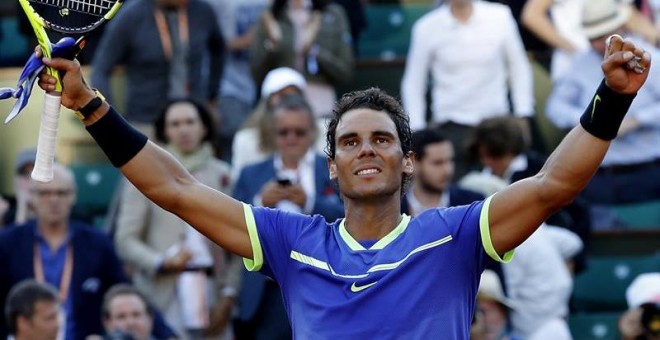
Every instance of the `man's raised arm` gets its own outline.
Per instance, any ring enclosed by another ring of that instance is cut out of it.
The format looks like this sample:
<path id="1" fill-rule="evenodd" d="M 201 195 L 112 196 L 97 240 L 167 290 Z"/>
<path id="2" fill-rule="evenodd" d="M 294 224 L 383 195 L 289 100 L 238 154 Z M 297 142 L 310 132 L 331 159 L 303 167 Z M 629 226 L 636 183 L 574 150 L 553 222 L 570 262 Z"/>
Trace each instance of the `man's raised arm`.
<path id="1" fill-rule="evenodd" d="M 582 191 L 598 168 L 606 153 L 611 140 L 615 138 L 620 125 L 634 97 L 647 78 L 650 65 L 650 55 L 629 41 L 613 35 L 610 39 L 605 58 L 602 64 L 605 79 L 594 95 L 594 99 L 581 118 L 581 123 L 568 134 L 549 158 L 540 172 L 535 176 L 515 183 L 493 196 L 488 207 L 488 219 L 491 238 L 495 251 L 501 254 L 516 247 L 532 234 L 547 217 L 563 206 L 569 203 Z M 627 66 L 634 58 L 642 67 L 635 70 Z"/>
<path id="2" fill-rule="evenodd" d="M 146 196 L 155 203 L 180 217 L 223 248 L 245 258 L 252 258 L 252 249 L 241 203 L 200 183 L 172 156 L 151 142 L 147 141 L 146 137 L 130 126 L 104 101 L 100 106 L 91 104 L 83 121 L 92 136 L 114 165 Z M 45 64 L 66 73 L 63 79 L 62 105 L 75 111 L 84 107 L 96 97 L 96 93 L 88 87 L 81 76 L 79 62 L 62 59 L 51 59 L 43 58 Z M 54 90 L 54 79 L 43 72 L 39 84 L 45 91 Z"/>

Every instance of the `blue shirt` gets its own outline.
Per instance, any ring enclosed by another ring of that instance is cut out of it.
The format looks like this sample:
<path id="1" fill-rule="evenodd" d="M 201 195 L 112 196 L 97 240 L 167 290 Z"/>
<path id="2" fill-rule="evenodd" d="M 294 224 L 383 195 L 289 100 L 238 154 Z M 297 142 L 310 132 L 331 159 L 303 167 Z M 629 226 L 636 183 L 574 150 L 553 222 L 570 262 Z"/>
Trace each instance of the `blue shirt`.
<path id="1" fill-rule="evenodd" d="M 65 241 L 57 248 L 52 250 L 46 241 L 36 228 L 36 238 L 40 252 L 40 259 L 42 263 L 43 273 L 45 282 L 53 286 L 59 291 L 62 277 L 66 260 L 67 249 L 70 246 L 71 234 L 70 232 Z M 71 288 L 67 294 L 66 301 L 63 301 L 63 305 L 66 315 L 66 322 L 65 339 L 74 339 L 75 322 L 72 316 L 72 301 L 70 292 Z"/>
<path id="2" fill-rule="evenodd" d="M 400 224 L 386 236 L 367 249 L 350 236 L 345 227 L 343 219 L 328 224 L 323 217 L 294 214 L 271 209 L 245 206 L 244 211 L 253 250 L 253 260 L 244 259 L 247 270 L 258 270 L 276 280 L 280 286 L 295 339 L 428 339 L 468 339 L 474 312 L 476 295 L 486 254 L 503 261 L 509 260 L 513 253 L 506 253 L 503 260 L 495 253 L 490 240 L 488 221 L 489 199 L 462 207 L 431 209 L 414 218 L 404 215 Z"/>
<path id="3" fill-rule="evenodd" d="M 652 161 L 660 158 L 660 67 L 651 67 L 649 73 L 648 80 L 638 93 L 629 110 L 627 116 L 637 118 L 641 127 L 613 140 L 602 163 L 602 166 L 636 164 Z M 553 85 L 553 90 L 547 101 L 546 113 L 549 119 L 557 126 L 564 129 L 570 129 L 577 125 L 585 109 L 593 99 L 594 91 L 599 85 L 603 78 L 603 73 L 601 66 L 604 56 L 591 49 L 575 57 L 570 70 Z M 632 39 L 635 44 L 652 54 L 653 58 L 660 57 L 659 50 L 638 39 Z"/>

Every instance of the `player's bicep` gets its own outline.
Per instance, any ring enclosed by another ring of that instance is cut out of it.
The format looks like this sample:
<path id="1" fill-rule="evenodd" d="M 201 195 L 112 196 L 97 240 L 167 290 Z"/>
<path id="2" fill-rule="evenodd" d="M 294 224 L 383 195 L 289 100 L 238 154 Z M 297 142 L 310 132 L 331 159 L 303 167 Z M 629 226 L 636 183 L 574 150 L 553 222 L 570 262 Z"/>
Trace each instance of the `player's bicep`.
<path id="1" fill-rule="evenodd" d="M 241 209 L 241 204 L 236 200 L 204 185 L 198 181 L 171 155 L 153 143 L 149 141 L 133 158 L 121 167 L 122 173 L 149 199 L 164 209 L 170 211 L 186 221 L 211 240 L 227 250 L 240 256 L 251 257 L 251 250 L 245 222 Z"/>
<path id="2" fill-rule="evenodd" d="M 487 213 L 488 218 L 487 222 L 493 248 L 498 254 L 502 254 L 515 248 L 531 235 L 550 214 L 550 206 L 543 201 L 541 193 L 540 182 L 535 176 L 514 183 L 491 197 Z"/>

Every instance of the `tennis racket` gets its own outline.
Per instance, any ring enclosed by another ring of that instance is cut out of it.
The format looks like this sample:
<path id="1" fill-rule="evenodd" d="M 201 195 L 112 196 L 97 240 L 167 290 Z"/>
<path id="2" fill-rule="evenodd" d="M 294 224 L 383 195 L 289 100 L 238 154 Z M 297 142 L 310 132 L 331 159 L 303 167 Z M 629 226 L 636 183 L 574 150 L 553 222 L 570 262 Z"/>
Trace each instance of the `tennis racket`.
<path id="1" fill-rule="evenodd" d="M 124 0 L 18 0 L 32 26 L 44 56 L 51 58 L 51 43 L 45 30 L 50 30 L 67 35 L 80 36 L 64 57 L 74 59 L 85 46 L 89 32 L 94 30 L 112 18 L 123 4 Z M 46 72 L 57 80 L 56 89 L 45 94 L 44 104 L 41 119 L 35 166 L 31 175 L 34 180 L 45 182 L 52 180 L 53 176 L 53 166 L 60 109 L 62 88 L 58 71 L 47 67 Z"/>

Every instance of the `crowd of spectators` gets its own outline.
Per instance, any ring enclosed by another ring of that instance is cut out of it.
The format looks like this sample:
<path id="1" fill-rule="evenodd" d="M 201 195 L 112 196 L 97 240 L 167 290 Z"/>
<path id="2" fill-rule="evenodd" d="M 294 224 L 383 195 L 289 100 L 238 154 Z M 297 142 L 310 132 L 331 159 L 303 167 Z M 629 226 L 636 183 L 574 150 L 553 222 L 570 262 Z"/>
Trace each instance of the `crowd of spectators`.
<path id="1" fill-rule="evenodd" d="M 378 1 L 282 0 L 131 0 L 105 29 L 93 51 L 84 57 L 92 69 L 91 83 L 109 98 L 114 95 L 109 84 L 117 64 L 125 67 L 126 118 L 172 154 L 202 183 L 247 203 L 296 213 L 319 214 L 331 221 L 344 216 L 343 205 L 324 156 L 326 120 L 340 94 L 337 89 L 355 77 L 361 34 L 367 26 L 365 7 L 377 5 Z M 547 156 L 543 150 L 533 150 L 540 111 L 561 131 L 575 126 L 602 77 L 600 63 L 608 36 L 617 33 L 631 39 L 659 58 L 660 10 L 653 1 L 597 0 L 536 0 L 506 1 L 446 0 L 426 2 L 430 10 L 413 25 L 399 93 L 414 131 L 415 176 L 402 201 L 402 212 L 414 216 L 430 208 L 464 205 L 489 196 L 515 182 L 540 172 Z M 71 170 L 58 163 L 52 183 L 30 181 L 36 151 L 29 149 L 20 153 L 14 163 L 13 196 L 0 199 L 0 306 L 4 307 L 7 322 L 0 322 L 0 338 L 43 339 L 285 339 L 292 337 L 278 285 L 267 277 L 244 269 L 241 259 L 227 253 L 176 216 L 159 207 L 125 180 L 118 185 L 119 209 L 107 231 L 100 231 L 73 216 L 77 187 Z M 567 321 L 574 276 L 586 268 L 585 258 L 591 232 L 621 227 L 613 211 L 616 205 L 660 201 L 660 68 L 655 67 L 635 101 L 600 169 L 580 197 L 546 221 L 542 227 L 517 249 L 517 256 L 508 264 L 489 263 L 481 279 L 472 335 L 473 339 L 572 339 Z M 624 339 L 650 339 L 660 333 L 655 315 L 660 315 L 660 273 L 642 274 L 627 290 L 629 308 L 618 323 Z M 541 64 L 553 76 L 546 108 L 535 103 L 533 64 Z M 553 52 L 551 59 L 535 59 L 543 49 Z"/>

